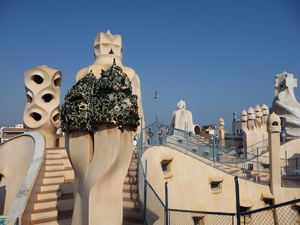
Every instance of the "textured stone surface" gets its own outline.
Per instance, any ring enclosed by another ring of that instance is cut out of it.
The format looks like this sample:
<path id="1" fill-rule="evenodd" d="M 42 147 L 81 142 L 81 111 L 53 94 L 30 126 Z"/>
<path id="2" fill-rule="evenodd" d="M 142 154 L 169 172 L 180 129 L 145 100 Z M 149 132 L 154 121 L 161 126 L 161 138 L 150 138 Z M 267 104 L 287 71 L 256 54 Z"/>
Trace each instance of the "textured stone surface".
<path id="1" fill-rule="evenodd" d="M 97 79 L 101 77 L 101 72 L 104 70 L 105 71 L 110 68 L 114 60 L 118 66 L 122 68 L 123 71 L 128 77 L 131 82 L 132 89 L 132 93 L 138 96 L 138 106 L 139 106 L 138 110 L 139 116 L 142 120 L 141 125 L 145 126 L 143 109 L 142 104 L 141 87 L 140 83 L 140 79 L 134 69 L 127 67 L 122 64 L 123 53 L 124 47 L 123 49 L 122 38 L 120 34 L 112 35 L 109 30 L 106 33 L 102 32 L 98 34 L 95 38 L 94 43 L 94 56 L 95 60 L 93 64 L 82 69 L 77 73 L 76 78 L 76 82 L 78 81 L 92 70 Z M 137 132 L 140 132 L 141 126 L 139 126 Z"/>
<path id="2" fill-rule="evenodd" d="M 241 126 L 243 131 L 243 146 L 246 151 L 252 151 L 251 149 L 247 149 L 247 147 L 252 146 L 252 149 L 259 147 L 260 150 L 263 150 L 260 148 L 263 140 L 266 139 L 268 135 L 267 130 L 267 119 L 269 115 L 269 111 L 267 106 L 264 104 L 261 106 L 256 105 L 255 109 L 251 107 L 247 110 L 243 110 L 240 115 Z"/>
<path id="3" fill-rule="evenodd" d="M 7 164 L 8 168 L 7 181 L 7 188 L 12 189 L 18 188 L 16 195 L 13 195 L 13 202 L 11 203 L 11 207 L 8 207 L 9 211 L 6 219 L 6 223 L 13 222 L 15 221 L 17 217 L 21 217 L 24 216 L 24 210 L 29 198 L 29 194 L 32 191 L 36 178 L 41 166 L 45 152 L 45 141 L 44 136 L 37 132 L 29 132 L 25 134 L 9 141 L 11 144 L 12 149 L 8 149 L 9 151 L 5 154 L 12 155 L 8 159 Z M 33 153 L 28 162 L 29 166 L 27 165 L 20 165 L 20 160 L 25 161 L 25 157 L 15 151 L 25 152 L 26 155 L 30 155 L 29 151 Z M 0 152 L 5 149 L 5 145 L 1 145 Z M 18 183 L 22 182 L 19 187 Z M 25 140 L 24 137 L 28 137 Z M 0 163 L 0 168 L 2 166 Z M 21 174 L 20 169 L 22 172 Z M 11 186 L 10 188 L 9 183 Z"/>
<path id="4" fill-rule="evenodd" d="M 177 106 L 178 110 L 174 111 L 172 115 L 172 121 L 171 126 L 175 128 L 176 129 L 185 130 L 194 134 L 195 134 L 194 129 L 195 125 L 193 123 L 192 113 L 190 111 L 186 110 L 186 103 L 182 100 L 180 100 L 177 104 Z"/>
<path id="5" fill-rule="evenodd" d="M 75 187 L 74 193 L 75 197 L 72 225 L 93 224 L 103 224 L 118 225 L 122 224 L 123 212 L 123 183 L 131 160 L 133 142 L 140 119 L 143 115 L 139 78 L 133 69 L 126 67 L 122 65 L 122 40 L 120 35 L 113 35 L 109 32 L 96 35 L 94 45 L 94 51 L 95 61 L 92 65 L 82 69 L 76 75 L 76 85 L 67 93 L 61 113 L 62 126 L 66 133 L 66 147 L 75 175 L 74 183 Z"/>
<path id="6" fill-rule="evenodd" d="M 36 67 L 30 69 L 24 73 L 24 80 L 26 92 L 27 102 L 25 108 L 23 117 L 24 123 L 29 131 L 36 131 L 41 132 L 45 136 L 46 142 L 46 147 L 55 147 L 55 141 L 56 131 L 60 126 L 59 114 L 60 102 L 60 96 L 62 73 L 45 65 Z"/>
<path id="7" fill-rule="evenodd" d="M 295 136 L 300 136 L 300 129 L 294 127 L 300 127 L 300 104 L 297 100 L 294 94 L 294 90 L 297 86 L 297 80 L 294 75 L 286 72 L 284 72 L 275 76 L 275 91 L 274 93 L 276 97 L 274 98 L 272 106 L 270 110 L 271 114 L 273 112 L 277 114 L 278 116 L 286 118 L 286 124 L 285 128 L 286 128 L 288 134 Z"/>
<path id="8" fill-rule="evenodd" d="M 137 100 L 137 96 L 132 94 L 132 90 L 131 83 L 127 75 L 122 71 L 121 67 L 117 66 L 115 63 L 106 71 L 102 71 L 101 76 L 98 80 L 92 71 L 79 80 L 65 96 L 65 102 L 62 106 L 61 113 L 61 125 L 64 131 L 73 130 L 79 130 L 92 131 L 96 130 L 96 123 L 107 122 L 117 125 L 120 130 L 123 130 L 123 125 L 132 125 L 136 128 L 139 124 L 139 120 Z"/>

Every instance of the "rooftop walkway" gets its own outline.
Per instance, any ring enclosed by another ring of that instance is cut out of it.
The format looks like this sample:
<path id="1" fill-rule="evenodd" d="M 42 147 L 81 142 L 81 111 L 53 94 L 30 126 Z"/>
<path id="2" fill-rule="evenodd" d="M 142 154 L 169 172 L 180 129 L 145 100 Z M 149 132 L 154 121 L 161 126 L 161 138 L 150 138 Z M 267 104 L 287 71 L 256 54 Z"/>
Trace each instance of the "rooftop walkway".
<path id="1" fill-rule="evenodd" d="M 270 174 L 269 163 L 268 141 L 266 139 L 256 144 L 245 149 L 232 148 L 224 147 L 222 144 L 218 145 L 205 138 L 191 134 L 185 131 L 172 128 L 162 124 L 156 123 L 146 127 L 146 136 L 143 147 L 144 151 L 148 148 L 155 145 L 160 145 L 169 147 L 175 149 L 193 157 L 200 161 L 234 176 L 254 182 L 266 185 L 269 185 Z M 285 160 L 282 160 L 282 165 L 281 171 L 282 177 L 282 186 L 291 187 L 300 187 L 300 173 L 294 172 L 300 170 L 300 167 L 288 167 L 283 165 L 286 165 Z M 152 133 L 149 135 L 149 127 Z M 288 174 L 288 171 L 292 171 L 292 174 Z"/>

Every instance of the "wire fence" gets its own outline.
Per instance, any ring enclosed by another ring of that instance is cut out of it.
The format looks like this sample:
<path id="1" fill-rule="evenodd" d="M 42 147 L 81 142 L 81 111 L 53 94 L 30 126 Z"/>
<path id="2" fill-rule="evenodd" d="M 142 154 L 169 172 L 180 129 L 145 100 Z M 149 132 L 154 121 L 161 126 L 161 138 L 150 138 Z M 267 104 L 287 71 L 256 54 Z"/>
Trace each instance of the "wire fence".
<path id="1" fill-rule="evenodd" d="M 300 199 L 290 201 L 272 206 L 256 210 L 245 212 L 240 214 L 241 218 L 241 223 L 244 224 L 257 224 L 272 225 L 276 224 L 281 225 L 293 225 L 300 224 Z"/>
<path id="2" fill-rule="evenodd" d="M 182 210 L 170 209 L 168 210 L 169 214 L 169 224 L 176 225 L 203 225 L 201 224 L 210 225 L 214 225 L 219 224 L 226 225 L 230 225 L 234 224 L 235 216 L 235 214 L 233 213 L 208 212 L 194 211 Z"/>
<path id="3" fill-rule="evenodd" d="M 250 208 L 240 207 L 238 199 L 236 205 L 236 212 L 232 213 L 199 211 L 194 211 L 178 209 L 172 209 L 168 207 L 168 191 L 166 182 L 165 197 L 163 201 L 151 185 L 147 180 L 147 161 L 141 163 L 141 157 L 146 150 L 154 145 L 159 145 L 168 146 L 183 152 L 192 156 L 194 154 L 215 161 L 219 163 L 229 164 L 225 157 L 221 157 L 217 158 L 218 153 L 222 152 L 222 156 L 226 154 L 234 153 L 237 149 L 223 148 L 219 148 L 206 141 L 192 135 L 190 133 L 178 130 L 176 132 L 167 126 L 157 123 L 146 128 L 146 137 L 140 136 L 141 139 L 145 138 L 146 141 L 139 141 L 139 151 L 138 156 L 139 160 L 138 167 L 138 188 L 140 203 L 143 215 L 145 225 L 184 225 L 235 224 L 274 224 L 278 225 L 293 224 L 300 224 L 300 199 L 295 200 L 250 211 Z M 256 149 L 248 152 L 252 158 L 247 162 L 255 162 L 256 158 L 254 153 L 256 150 L 256 156 L 263 153 L 263 145 L 261 149 Z M 246 173 L 246 165 L 245 160 L 236 159 L 235 165 L 243 164 Z M 239 199 L 239 189 L 237 184 L 236 198 Z M 248 171 L 254 168 L 247 168 Z M 234 180 L 238 180 L 237 175 Z M 266 165 L 266 169 L 270 169 Z"/>

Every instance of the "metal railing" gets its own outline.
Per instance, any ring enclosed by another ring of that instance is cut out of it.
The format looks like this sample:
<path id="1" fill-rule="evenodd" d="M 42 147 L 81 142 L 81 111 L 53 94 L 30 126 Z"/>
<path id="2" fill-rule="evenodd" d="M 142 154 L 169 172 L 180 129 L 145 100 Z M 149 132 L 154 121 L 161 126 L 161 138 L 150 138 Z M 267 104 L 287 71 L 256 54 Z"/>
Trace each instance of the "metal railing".
<path id="1" fill-rule="evenodd" d="M 241 149 L 237 148 L 229 148 L 200 137 L 192 134 L 189 132 L 177 129 L 159 123 L 155 123 L 145 128 L 146 140 L 141 148 L 142 148 L 142 154 L 149 147 L 157 145 L 167 146 L 192 156 L 201 156 L 196 158 L 201 161 L 209 160 L 213 162 L 213 166 L 220 166 L 219 163 L 232 169 L 223 172 L 242 171 L 238 173 L 240 177 L 249 180 L 249 177 L 255 182 L 263 184 L 268 184 L 269 170 L 269 164 L 263 162 L 269 162 L 269 157 L 265 156 L 264 155 L 267 150 L 267 146 L 263 146 L 267 143 L 267 139 L 261 142 L 248 148 L 240 154 Z"/>
<path id="2" fill-rule="evenodd" d="M 238 178 L 236 175 L 234 178 L 236 182 L 236 212 L 232 213 L 211 212 L 203 211 L 196 211 L 177 209 L 172 209 L 168 207 L 168 193 L 167 182 L 165 185 L 165 199 L 162 200 L 148 181 L 147 178 L 147 161 L 143 164 L 141 161 L 141 157 L 146 150 L 154 145 L 166 145 L 171 144 L 187 154 L 196 153 L 207 154 L 207 159 L 216 160 L 219 152 L 229 154 L 234 150 L 218 148 L 184 131 L 177 131 L 175 135 L 170 128 L 164 125 L 156 123 L 146 128 L 147 129 L 151 128 L 155 133 L 152 135 L 147 134 L 147 138 L 153 139 L 143 143 L 143 136 L 141 135 L 139 140 L 138 167 L 138 192 L 145 225 L 153 224 L 176 225 L 224 224 L 279 224 L 300 224 L 300 199 L 295 200 L 251 211 L 241 212 L 244 208 L 239 205 L 239 195 Z M 236 160 L 237 165 L 246 162 Z M 226 161 L 221 156 L 220 161 Z M 247 161 L 255 160 L 255 157 Z M 260 151 L 256 149 L 255 152 Z"/>
<path id="3" fill-rule="evenodd" d="M 1 214 L 0 219 L 0 225 L 4 225 L 4 224 L 6 217 L 7 216 L 2 216 Z"/>
<path id="4" fill-rule="evenodd" d="M 237 175 L 241 178 L 265 185 L 269 185 L 269 175 L 270 171 L 269 162 L 269 157 L 266 153 L 268 152 L 268 139 L 265 139 L 244 149 L 238 148 L 232 148 L 226 147 L 221 144 L 217 144 L 208 140 L 192 134 L 186 131 L 175 129 L 167 125 L 167 126 L 159 123 L 155 123 L 145 128 L 146 139 L 142 147 L 143 151 L 149 147 L 157 145 L 167 146 L 190 155 L 192 156 L 196 155 L 202 157 L 197 159 L 201 161 L 205 161 L 204 159 L 213 161 L 213 166 L 221 167 L 220 164 L 229 169 L 223 171 L 235 175 Z M 282 158 L 280 164 L 282 167 L 281 173 L 283 182 L 282 183 L 283 186 L 287 186 L 294 187 L 300 185 L 300 182 L 288 182 L 289 179 L 293 180 L 295 176 L 293 178 L 291 172 L 295 170 L 294 175 L 298 175 L 300 167 L 291 165 L 291 163 L 287 164 L 287 159 Z"/>

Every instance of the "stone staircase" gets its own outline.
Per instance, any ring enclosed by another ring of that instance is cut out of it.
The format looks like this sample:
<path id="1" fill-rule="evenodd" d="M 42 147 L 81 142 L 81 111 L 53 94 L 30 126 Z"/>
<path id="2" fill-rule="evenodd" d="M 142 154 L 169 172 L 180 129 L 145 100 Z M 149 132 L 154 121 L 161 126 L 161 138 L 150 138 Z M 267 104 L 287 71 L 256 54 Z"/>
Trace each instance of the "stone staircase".
<path id="1" fill-rule="evenodd" d="M 223 164 L 215 161 L 215 165 L 213 161 L 209 159 L 200 156 L 192 152 L 188 152 L 188 154 L 211 166 L 214 166 L 219 169 L 231 174 L 235 175 L 239 177 L 254 181 L 257 181 L 263 183 L 267 183 L 268 185 L 270 178 L 269 173 L 265 172 L 247 171 L 244 172 L 244 170 L 227 164 Z M 169 147 L 174 148 L 185 153 L 187 151 L 182 147 L 180 147 L 171 143 L 167 143 L 168 148 Z M 232 157 L 229 153 L 228 156 Z"/>
<path id="2" fill-rule="evenodd" d="M 44 179 L 38 195 L 38 198 L 34 205 L 34 210 L 31 219 L 30 225 L 40 224 L 45 225 L 70 225 L 72 218 L 74 202 L 74 172 L 69 161 L 65 148 L 46 148 L 46 165 Z M 142 215 L 140 209 L 137 193 L 137 150 L 136 148 L 133 152 L 131 164 L 130 164 L 127 175 L 124 182 L 123 193 L 123 225 L 142 225 Z"/>
<path id="3" fill-rule="evenodd" d="M 136 147 L 133 151 L 131 163 L 129 167 L 127 176 L 125 178 L 123 189 L 123 225 L 141 225 L 143 224 L 142 219 L 138 197 L 137 182 L 137 168 L 138 162 L 137 149 Z"/>
<path id="4" fill-rule="evenodd" d="M 74 172 L 69 161 L 65 148 L 47 148 L 46 151 L 46 158 L 45 156 L 46 164 L 45 173 L 42 185 L 39 192 L 37 201 L 35 202 L 33 214 L 31 216 L 31 224 L 63 225 L 67 225 L 71 224 L 72 214 L 73 214 L 74 196 Z"/>

